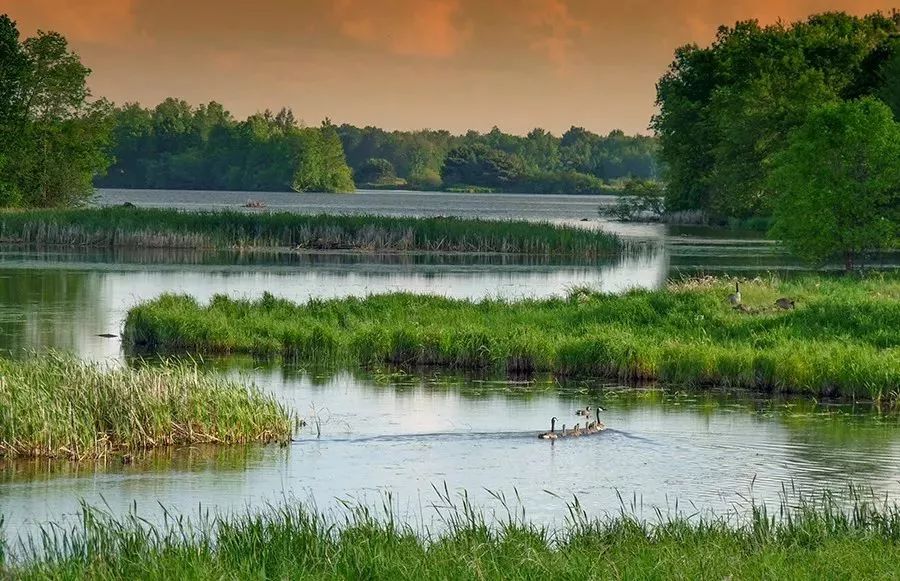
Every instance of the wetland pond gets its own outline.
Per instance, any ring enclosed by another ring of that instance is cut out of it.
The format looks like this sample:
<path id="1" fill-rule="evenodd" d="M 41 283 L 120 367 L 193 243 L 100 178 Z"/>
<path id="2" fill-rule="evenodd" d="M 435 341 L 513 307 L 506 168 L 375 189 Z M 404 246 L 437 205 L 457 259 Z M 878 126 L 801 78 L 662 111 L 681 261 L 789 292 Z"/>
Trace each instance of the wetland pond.
<path id="1" fill-rule="evenodd" d="M 652 516 L 650 507 L 721 510 L 746 505 L 748 498 L 776 502 L 784 487 L 808 494 L 845 490 L 850 483 L 889 497 L 900 497 L 900 420 L 864 404 L 815 402 L 808 399 L 771 399 L 743 393 L 632 389 L 594 382 L 558 382 L 543 376 L 520 382 L 451 374 L 312 369 L 233 358 L 208 362 L 225 373 L 238 375 L 274 393 L 308 423 L 292 446 L 163 451 L 138 456 L 132 464 L 73 464 L 58 462 L 0 462 L 0 510 L 8 536 L 32 532 L 42 523 L 74 518 L 82 500 L 118 513 L 136 509 L 154 520 L 164 508 L 190 515 L 202 510 L 236 511 L 288 498 L 314 502 L 324 510 L 346 500 L 379 505 L 386 493 L 411 520 L 432 518 L 433 486 L 467 491 L 477 506 L 501 509 L 491 490 L 519 500 L 531 521 L 561 522 L 574 496 L 591 516 L 620 509 L 620 495 Z M 678 273 L 792 272 L 801 268 L 757 236 L 681 231 L 653 225 L 611 225 L 594 217 L 603 197 L 554 197 L 379 193 L 354 196 L 303 196 L 280 194 L 103 191 L 99 202 L 198 208 L 242 203 L 251 197 L 296 211 L 475 215 L 488 218 L 540 219 L 614 229 L 638 243 L 625 256 L 598 262 L 477 255 L 400 255 L 50 249 L 0 248 L 0 349 L 14 356 L 48 347 L 71 352 L 89 360 L 125 360 L 117 336 L 128 307 L 164 292 L 188 293 L 203 301 L 218 293 L 255 298 L 265 292 L 296 300 L 407 291 L 466 298 L 550 296 L 580 285 L 618 292 L 635 287 L 656 288 Z M 599 436 L 552 443 L 535 438 L 553 416 L 570 426 L 579 421 L 574 410 L 596 402 L 604 406 L 608 430 Z"/>

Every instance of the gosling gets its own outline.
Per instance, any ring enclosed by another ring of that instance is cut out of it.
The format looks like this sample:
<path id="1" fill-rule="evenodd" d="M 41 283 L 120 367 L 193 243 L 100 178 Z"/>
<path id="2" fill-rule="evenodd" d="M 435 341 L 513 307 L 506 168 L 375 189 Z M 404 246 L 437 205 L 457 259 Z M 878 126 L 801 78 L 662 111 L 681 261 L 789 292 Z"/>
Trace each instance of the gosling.
<path id="1" fill-rule="evenodd" d="M 775 306 L 783 310 L 791 310 L 795 308 L 795 300 L 783 297 L 775 301 Z"/>

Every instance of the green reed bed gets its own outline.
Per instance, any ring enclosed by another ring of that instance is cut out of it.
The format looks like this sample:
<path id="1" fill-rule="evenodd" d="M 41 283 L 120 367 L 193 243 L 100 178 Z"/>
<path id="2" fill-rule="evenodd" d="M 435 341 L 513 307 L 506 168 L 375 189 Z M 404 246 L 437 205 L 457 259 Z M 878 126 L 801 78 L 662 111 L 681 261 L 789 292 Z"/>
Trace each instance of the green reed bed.
<path id="1" fill-rule="evenodd" d="M 95 209 L 0 211 L 0 242 L 36 245 L 66 245 L 108 247 L 199 248 L 247 247 L 254 248 L 296 248 L 322 250 L 342 250 L 505 253 L 595 256 L 615 253 L 622 245 L 618 238 L 608 234 L 544 223 L 478 220 L 454 218 L 410 218 L 367 216 L 303 215 L 291 213 L 191 212 L 163 209 L 116 208 Z"/>
<path id="2" fill-rule="evenodd" d="M 742 288 L 744 303 L 753 313 L 739 313 L 724 300 L 734 283 L 712 279 L 679 283 L 658 291 L 636 291 L 618 296 L 575 290 L 566 298 L 518 301 L 488 300 L 477 302 L 407 294 L 394 294 L 296 304 L 267 295 L 258 301 L 234 300 L 219 295 L 205 306 L 186 296 L 166 295 L 131 309 L 125 324 L 125 342 L 133 348 L 283 356 L 312 361 L 330 360 L 351 364 L 394 364 L 528 372 L 547 371 L 566 376 L 606 377 L 624 380 L 658 380 L 696 385 L 715 384 L 783 391 L 896 399 L 900 388 L 900 276 L 888 275 L 861 279 L 806 278 L 794 281 L 746 281 Z M 771 305 L 781 295 L 796 299 L 796 311 L 778 311 Z"/>
<path id="3" fill-rule="evenodd" d="M 747 518 L 661 516 L 649 522 L 627 514 L 591 520 L 573 506 L 565 525 L 554 529 L 530 523 L 516 513 L 499 521 L 489 520 L 467 503 L 442 510 L 441 533 L 429 533 L 401 524 L 393 513 L 350 506 L 344 514 L 328 517 L 300 505 L 286 502 L 259 512 L 199 519 L 170 518 L 165 526 L 153 527 L 134 515 L 116 518 L 86 507 L 80 524 L 70 527 L 48 526 L 30 543 L 25 539 L 15 557 L 0 553 L 0 573 L 16 579 L 577 579 L 847 579 L 896 578 L 900 559 L 900 513 L 896 505 L 859 503 L 848 509 L 837 508 L 833 502 L 808 503 L 771 514 L 761 507 L 753 508 Z"/>
<path id="4" fill-rule="evenodd" d="M 278 441 L 291 438 L 292 426 L 288 412 L 272 397 L 188 365 L 171 363 L 139 369 L 119 368 L 82 362 L 70 356 L 48 354 L 21 360 L 0 359 L 0 458 L 35 457 L 86 459 L 159 447 L 206 443 L 231 444 Z"/>

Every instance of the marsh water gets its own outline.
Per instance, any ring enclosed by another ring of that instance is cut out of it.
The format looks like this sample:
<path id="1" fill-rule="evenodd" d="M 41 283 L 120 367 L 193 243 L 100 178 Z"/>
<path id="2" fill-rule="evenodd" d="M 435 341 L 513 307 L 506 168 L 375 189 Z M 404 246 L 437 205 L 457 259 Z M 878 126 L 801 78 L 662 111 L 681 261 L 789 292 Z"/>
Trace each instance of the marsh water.
<path id="1" fill-rule="evenodd" d="M 72 518 L 82 500 L 120 513 L 134 508 L 158 518 L 162 507 L 191 515 L 203 510 L 232 511 L 289 498 L 310 501 L 325 509 L 343 500 L 377 503 L 389 492 L 400 510 L 414 519 L 433 517 L 434 486 L 466 491 L 485 508 L 500 508 L 489 490 L 517 496 L 531 520 L 560 521 L 575 496 L 590 515 L 619 509 L 622 496 L 646 507 L 720 509 L 746 504 L 748 497 L 771 502 L 786 489 L 812 494 L 828 489 L 842 491 L 851 483 L 895 498 L 900 492 L 900 420 L 869 405 L 766 398 L 716 390 L 698 395 L 671 387 L 663 391 L 586 381 L 560 383 L 546 376 L 524 380 L 382 370 L 321 370 L 224 358 L 209 363 L 273 392 L 309 423 L 291 446 L 176 450 L 139 456 L 133 464 L 77 465 L 54 462 L 8 462 L 0 464 L 0 509 L 8 534 L 27 533 L 46 521 Z M 100 202 L 197 208 L 237 207 L 249 197 L 265 200 L 269 208 L 297 211 L 470 216 L 550 220 L 616 231 L 636 243 L 625 256 L 597 261 L 505 256 L 330 253 L 262 253 L 0 248 L 0 350 L 15 356 L 47 348 L 71 351 L 86 359 L 125 364 L 118 336 L 128 307 L 164 292 L 189 293 L 204 301 L 216 293 L 252 297 L 267 292 L 297 300 L 405 291 L 469 298 L 497 297 L 516 298 L 558 295 L 577 285 L 617 292 L 636 287 L 656 288 L 678 273 L 792 273 L 802 267 L 755 234 L 612 224 L 596 219 L 596 207 L 607 198 L 387 193 L 364 193 L 353 196 L 301 196 L 290 194 L 101 191 Z M 608 430 L 601 435 L 551 444 L 534 438 L 553 415 L 572 426 L 576 408 L 601 403 Z"/>

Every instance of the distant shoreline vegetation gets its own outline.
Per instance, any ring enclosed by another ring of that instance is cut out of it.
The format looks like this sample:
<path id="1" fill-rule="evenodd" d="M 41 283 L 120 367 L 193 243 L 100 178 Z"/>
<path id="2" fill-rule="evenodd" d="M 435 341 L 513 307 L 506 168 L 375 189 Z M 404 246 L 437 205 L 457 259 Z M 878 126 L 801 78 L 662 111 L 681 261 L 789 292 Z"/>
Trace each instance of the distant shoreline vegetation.
<path id="1" fill-rule="evenodd" d="M 654 179 L 658 175 L 655 138 L 613 131 L 604 136 L 574 126 L 559 137 L 539 128 L 521 136 L 504 133 L 496 127 L 486 134 L 472 131 L 456 136 L 447 131 L 386 131 L 375 127 L 335 126 L 328 120 L 318 129 L 304 128 L 290 109 L 262 112 L 239 122 L 216 101 L 195 107 L 182 100 L 170 98 L 151 109 L 130 103 L 111 111 L 113 163 L 106 174 L 95 178 L 96 187 L 113 188 L 269 191 L 351 191 L 355 188 L 407 188 L 414 191 L 525 192 L 548 194 L 605 194 L 615 182 L 628 178 Z"/>
<path id="2" fill-rule="evenodd" d="M 606 233 L 545 223 L 449 218 L 416 218 L 369 216 L 307 215 L 293 213 L 189 212 L 167 209 L 146 209 L 129 207 L 94 209 L 42 210 L 16 210 L 0 211 L 0 244 L 61 245 L 100 247 L 195 248 L 276 248 L 324 250 L 403 251 L 493 253 L 595 257 L 614 255 L 623 249 L 623 244 L 616 236 Z"/>
<path id="3" fill-rule="evenodd" d="M 793 282 L 747 281 L 742 287 L 742 310 L 732 309 L 725 297 L 735 289 L 732 282 L 713 279 L 691 280 L 660 291 L 634 291 L 621 297 L 574 289 L 567 298 L 515 301 L 495 300 L 473 301 L 401 294 L 295 303 L 269 296 L 251 301 L 218 296 L 205 306 L 186 296 L 166 295 L 133 308 L 126 317 L 125 346 L 138 350 L 213 353 L 240 353 L 362 365 L 390 364 L 504 371 L 511 373 L 551 372 L 561 376 L 601 377 L 622 380 L 659 380 L 679 385 L 719 385 L 784 392 L 896 399 L 900 374 L 900 279 L 896 275 L 875 276 L 860 280 L 812 277 Z M 774 301 L 785 296 L 797 302 L 796 310 L 779 310 Z"/>

